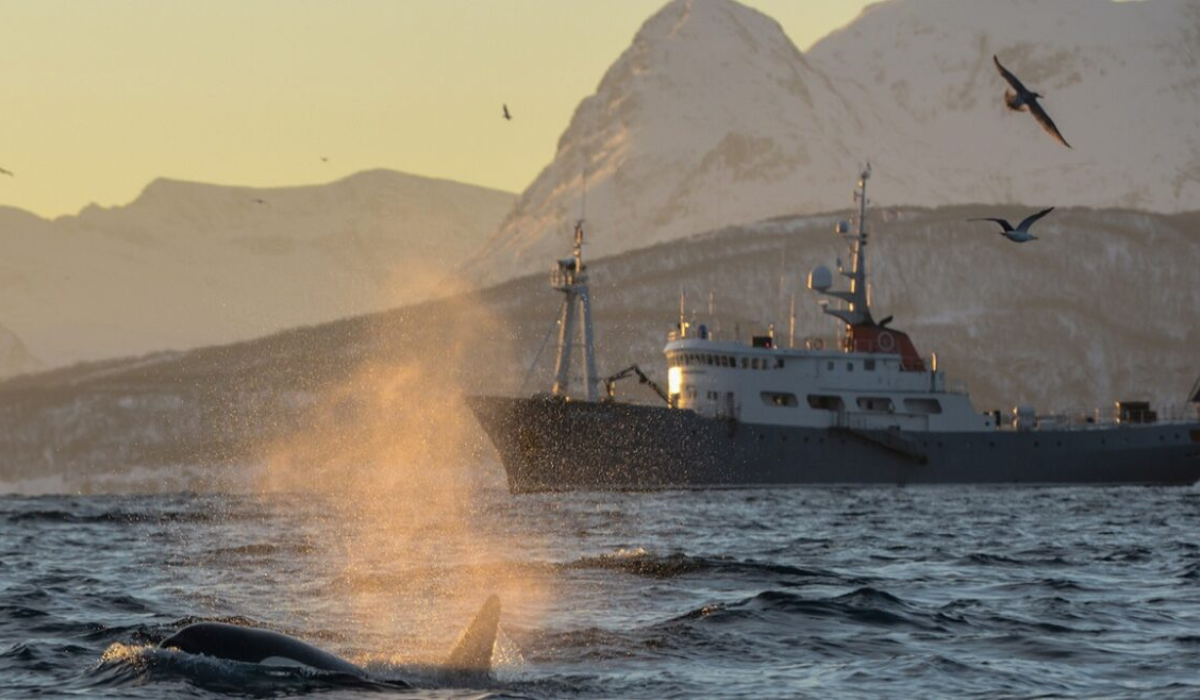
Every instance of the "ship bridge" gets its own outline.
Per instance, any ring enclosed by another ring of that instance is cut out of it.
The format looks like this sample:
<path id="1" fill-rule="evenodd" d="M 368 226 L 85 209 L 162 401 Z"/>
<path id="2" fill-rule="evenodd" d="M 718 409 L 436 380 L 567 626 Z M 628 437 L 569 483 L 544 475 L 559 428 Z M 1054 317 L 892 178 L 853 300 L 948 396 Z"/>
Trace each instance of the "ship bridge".
<path id="1" fill-rule="evenodd" d="M 836 230 L 850 243 L 851 269 L 838 266 L 838 272 L 849 280 L 848 291 L 833 291 L 832 273 L 822 265 L 812 271 L 808 281 L 810 289 L 838 301 L 838 307 L 822 302 L 823 311 L 843 322 L 844 331 L 840 339 L 827 345 L 819 339 L 810 340 L 804 348 L 779 348 L 772 329 L 765 335 L 751 335 L 748 343 L 737 338 L 720 339 L 704 325 L 689 324 L 682 315 L 664 350 L 668 366 L 668 395 L 672 405 L 708 416 L 758 424 L 875 429 L 962 431 L 995 427 L 995 417 L 977 413 L 961 385 L 948 383 L 932 355 L 928 362 L 921 357 L 907 333 L 890 327 L 891 317 L 876 322 L 870 308 L 865 250 L 868 242 L 866 184 L 871 171 L 864 170 L 854 195 L 859 209 L 854 233 L 845 221 Z"/>

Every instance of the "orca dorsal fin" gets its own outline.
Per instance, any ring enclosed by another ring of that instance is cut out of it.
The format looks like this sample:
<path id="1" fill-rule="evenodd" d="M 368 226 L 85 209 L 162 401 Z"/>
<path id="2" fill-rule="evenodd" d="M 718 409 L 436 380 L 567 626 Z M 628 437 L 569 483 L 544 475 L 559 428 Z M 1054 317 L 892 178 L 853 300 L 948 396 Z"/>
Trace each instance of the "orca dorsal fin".
<path id="1" fill-rule="evenodd" d="M 492 654 L 497 634 L 501 607 L 498 596 L 491 595 L 470 624 L 459 637 L 445 664 L 445 670 L 453 673 L 476 674 L 486 674 L 490 671 Z"/>

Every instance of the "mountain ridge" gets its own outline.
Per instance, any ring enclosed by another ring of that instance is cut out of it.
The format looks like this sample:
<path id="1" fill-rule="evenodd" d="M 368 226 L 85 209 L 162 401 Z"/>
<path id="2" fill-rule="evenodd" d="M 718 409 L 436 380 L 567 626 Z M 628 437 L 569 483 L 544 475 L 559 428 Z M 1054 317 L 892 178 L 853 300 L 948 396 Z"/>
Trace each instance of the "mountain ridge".
<path id="1" fill-rule="evenodd" d="M 531 271 L 557 249 L 581 214 L 589 221 L 591 249 L 601 256 L 726 225 L 837 208 L 846 188 L 829 174 L 870 161 L 881 176 L 875 197 L 887 205 L 940 206 L 963 202 L 1139 208 L 1166 213 L 1200 209 L 1200 80 L 1192 69 L 1200 58 L 1200 11 L 1186 2 L 1126 3 L 1132 7 L 1080 0 L 1038 6 L 935 0 L 894 0 L 869 6 L 854 21 L 800 52 L 772 19 L 730 0 L 673 0 L 648 19 L 589 96 L 583 99 L 559 140 L 556 153 L 466 269 L 487 282 Z M 1028 115 L 1007 112 L 1002 99 L 1006 86 L 990 61 L 994 52 L 1044 98 L 1043 103 L 1076 149 L 1064 149 L 1051 142 Z M 587 212 L 583 214 L 585 172 Z"/>
<path id="2" fill-rule="evenodd" d="M 82 360 L 209 345 L 392 306 L 453 290 L 445 280 L 455 264 L 477 245 L 511 206 L 514 195 L 485 188 L 380 169 L 353 175 L 325 184 L 260 189 L 158 178 L 127 206 L 84 208 L 79 215 L 46 220 L 18 209 L 0 209 L 0 242 L 9 253 L 0 264 L 0 320 L 21 337 L 32 352 L 51 366 Z"/>

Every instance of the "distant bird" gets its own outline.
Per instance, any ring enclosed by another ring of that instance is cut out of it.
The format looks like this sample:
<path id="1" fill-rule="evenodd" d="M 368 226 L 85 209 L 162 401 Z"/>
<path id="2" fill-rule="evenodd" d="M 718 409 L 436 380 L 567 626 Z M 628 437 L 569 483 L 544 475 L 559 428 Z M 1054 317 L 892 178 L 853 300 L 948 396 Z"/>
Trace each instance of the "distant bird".
<path id="1" fill-rule="evenodd" d="M 265 199 L 259 198 L 257 198 L 252 201 L 257 204 L 263 205 L 267 203 Z"/>
<path id="2" fill-rule="evenodd" d="M 1001 75 L 1012 88 L 1004 94 L 1005 103 L 1012 111 L 1024 111 L 1027 107 L 1031 114 L 1044 130 L 1064 146 L 1071 148 L 1054 123 L 1036 100 L 1044 96 L 1027 89 L 1016 76 L 1002 66 L 995 54 L 993 60 Z"/>
<path id="3" fill-rule="evenodd" d="M 15 177 L 14 173 L 4 168 L 0 167 L 0 174 L 7 175 L 11 177 Z"/>
<path id="4" fill-rule="evenodd" d="M 1053 211 L 1054 206 L 1028 217 L 1021 221 L 1015 229 L 1005 218 L 972 218 L 967 221 L 991 221 L 999 224 L 1002 228 L 998 233 L 1015 242 L 1020 243 L 1038 239 L 1030 234 L 1029 229 L 1033 223 Z"/>
<path id="5" fill-rule="evenodd" d="M 321 158 L 320 158 L 322 162 L 328 162 L 329 158 L 325 156 L 321 156 Z"/>
<path id="6" fill-rule="evenodd" d="M 504 119 L 509 120 L 513 119 L 506 104 L 503 104 L 503 115 Z"/>

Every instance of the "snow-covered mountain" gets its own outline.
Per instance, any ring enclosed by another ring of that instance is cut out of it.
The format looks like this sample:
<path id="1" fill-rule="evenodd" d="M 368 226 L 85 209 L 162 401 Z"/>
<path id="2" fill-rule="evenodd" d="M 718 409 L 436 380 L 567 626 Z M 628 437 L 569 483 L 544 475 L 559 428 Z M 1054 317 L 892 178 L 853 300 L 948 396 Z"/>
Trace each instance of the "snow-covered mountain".
<path id="1" fill-rule="evenodd" d="M 78 215 L 48 221 L 16 209 L 0 208 L 0 321 L 19 335 L 34 354 L 52 367 L 74 361 L 223 343 L 409 303 L 452 290 L 442 284 L 448 272 L 480 244 L 512 205 L 512 194 L 389 171 L 367 171 L 327 185 L 263 189 L 156 180 L 131 204 L 113 208 L 87 207 Z"/>
<path id="2" fill-rule="evenodd" d="M 592 256 L 605 255 L 724 226 L 789 214 L 826 211 L 847 206 L 847 180 L 866 159 L 875 167 L 875 198 L 879 203 L 933 206 L 969 202 L 1131 207 L 1168 213 L 1200 208 L 1200 6 L 1191 0 L 1115 3 L 1102 0 L 1039 1 L 893 0 L 871 6 L 854 21 L 802 54 L 771 18 L 730 0 L 672 0 L 648 21 L 578 109 L 559 142 L 555 158 L 524 193 L 471 267 L 488 280 L 539 269 L 569 249 L 569 231 L 582 210 L 584 186 Z M 1043 104 L 1075 148 L 1065 149 L 1050 140 L 1029 115 L 1008 112 L 1002 100 L 1006 85 L 992 64 L 993 53 L 1044 98 Z"/>

